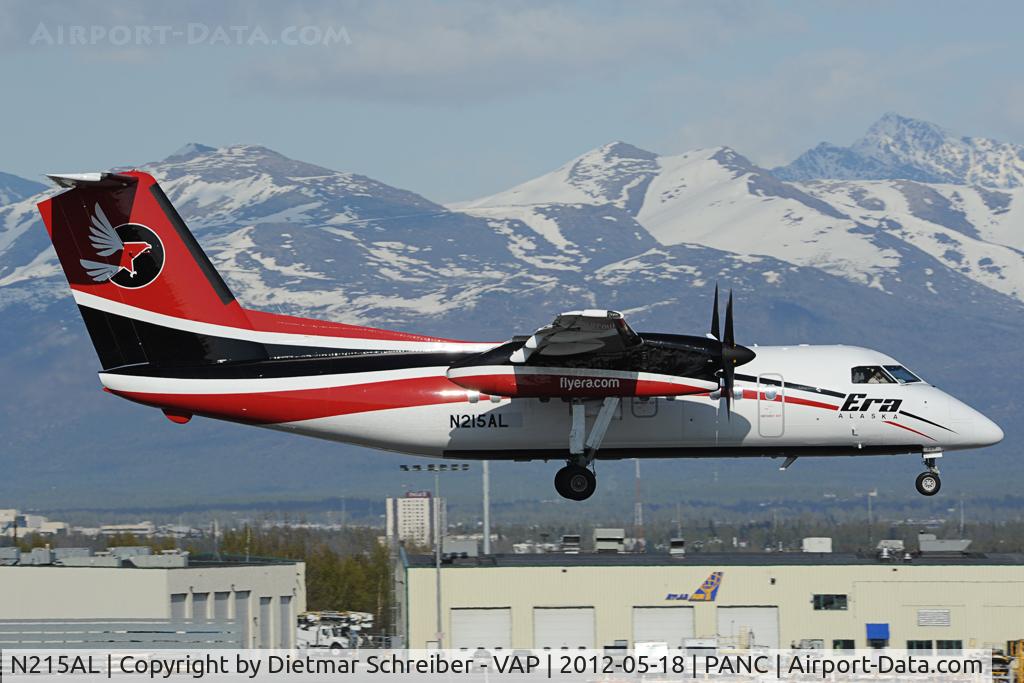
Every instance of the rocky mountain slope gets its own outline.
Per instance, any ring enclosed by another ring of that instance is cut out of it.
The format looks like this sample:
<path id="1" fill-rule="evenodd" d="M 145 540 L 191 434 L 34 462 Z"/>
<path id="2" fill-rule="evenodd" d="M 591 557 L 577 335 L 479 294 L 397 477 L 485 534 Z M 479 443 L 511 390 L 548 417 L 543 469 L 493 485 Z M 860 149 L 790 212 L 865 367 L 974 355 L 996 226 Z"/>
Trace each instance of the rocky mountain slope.
<path id="1" fill-rule="evenodd" d="M 1008 190 L 1024 186 L 1024 145 L 1001 142 L 981 137 L 960 136 L 932 123 L 888 113 L 869 128 L 865 135 L 848 147 L 841 147 L 825 142 L 806 152 L 787 166 L 773 169 L 780 179 L 797 181 L 823 179 L 866 180 L 901 179 L 932 183 L 947 183 L 980 186 L 992 189 Z"/>
<path id="2" fill-rule="evenodd" d="M 11 174 L 0 172 L 0 206 L 16 202 L 25 198 L 36 194 L 44 190 L 46 186 L 41 183 L 16 176 Z"/>

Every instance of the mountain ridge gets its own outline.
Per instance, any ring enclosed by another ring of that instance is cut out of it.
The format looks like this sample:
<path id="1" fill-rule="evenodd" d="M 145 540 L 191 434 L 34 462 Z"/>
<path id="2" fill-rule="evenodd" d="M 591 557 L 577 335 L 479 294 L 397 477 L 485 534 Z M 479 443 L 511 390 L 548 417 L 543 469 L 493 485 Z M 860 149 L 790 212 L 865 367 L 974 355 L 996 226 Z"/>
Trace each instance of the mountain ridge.
<path id="1" fill-rule="evenodd" d="M 42 183 L 24 178 L 8 173 L 0 172 L 0 205 L 7 204 L 22 200 L 36 194 L 46 189 L 46 186 Z"/>
<path id="2" fill-rule="evenodd" d="M 895 178 L 879 181 L 812 179 L 788 182 L 772 171 L 760 167 L 730 147 L 723 146 L 664 156 L 642 150 L 643 169 L 628 168 L 612 154 L 617 148 L 638 149 L 616 141 L 591 150 L 550 172 L 494 195 L 452 205 L 455 210 L 485 212 L 492 217 L 525 211 L 536 212 L 579 203 L 600 208 L 624 205 L 621 194 L 596 191 L 601 188 L 642 187 L 645 196 L 630 199 L 630 211 L 636 221 L 662 245 L 693 243 L 739 253 L 770 256 L 796 265 L 825 268 L 829 273 L 888 291 L 896 291 L 925 253 L 961 276 L 1024 302 L 1024 188 L 1005 190 Z M 871 129 L 875 138 L 892 127 L 885 117 Z M 940 128 L 922 122 L 919 128 L 934 132 Z M 924 289 L 936 295 L 934 283 Z M 911 120 L 899 117 L 899 127 Z M 575 173 L 585 167 L 586 175 Z"/>
<path id="3" fill-rule="evenodd" d="M 778 167 L 772 170 L 781 180 L 804 181 L 824 179 L 849 180 L 886 180 L 899 179 L 930 183 L 948 183 L 980 186 L 997 190 L 1015 189 L 1024 186 L 1024 145 L 1001 142 L 989 138 L 959 136 L 935 124 L 889 112 L 874 123 L 863 136 L 847 148 L 824 142 L 804 153 L 787 166 Z"/>

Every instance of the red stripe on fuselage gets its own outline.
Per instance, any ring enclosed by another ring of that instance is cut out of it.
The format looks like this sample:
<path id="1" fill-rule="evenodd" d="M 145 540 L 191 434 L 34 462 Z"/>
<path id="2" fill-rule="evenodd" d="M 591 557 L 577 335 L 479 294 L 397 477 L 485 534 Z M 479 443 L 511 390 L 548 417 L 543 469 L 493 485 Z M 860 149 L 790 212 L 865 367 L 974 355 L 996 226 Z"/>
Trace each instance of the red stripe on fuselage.
<path id="1" fill-rule="evenodd" d="M 766 394 L 762 392 L 759 396 L 757 391 L 745 389 L 742 396 L 746 399 L 758 399 L 764 401 L 782 402 L 813 407 L 835 411 L 839 409 L 839 406 L 803 398 L 786 395 L 787 396 L 777 395 L 775 398 L 769 399 Z"/>
<path id="2" fill-rule="evenodd" d="M 705 389 L 697 386 L 652 379 L 641 378 L 624 373 L 620 376 L 598 375 L 588 375 L 583 371 L 576 373 L 552 369 L 550 373 L 528 373 L 524 372 L 502 373 L 461 374 L 450 378 L 452 382 L 468 389 L 488 394 L 520 398 L 597 398 L 618 396 L 655 397 L 691 395 L 706 393 Z"/>
<path id="3" fill-rule="evenodd" d="M 835 411 L 839 410 L 839 406 L 834 405 L 812 400 L 789 396 L 785 396 L 785 403 L 791 403 L 824 409 Z"/>
<path id="4" fill-rule="evenodd" d="M 256 424 L 271 424 L 390 409 L 468 402 L 466 390 L 442 376 L 382 381 L 337 387 L 250 393 L 200 394 L 177 394 L 107 390 L 117 395 L 139 403 L 164 409 Z M 785 402 L 836 411 L 838 406 L 786 395 Z M 757 391 L 744 389 L 744 398 L 757 398 Z M 784 397 L 778 396 L 772 401 L 781 401 Z M 770 400 L 762 393 L 761 400 Z"/>
<path id="5" fill-rule="evenodd" d="M 271 424 L 390 409 L 450 403 L 467 402 L 466 391 L 442 377 L 427 377 L 385 381 L 337 387 L 257 393 L 199 394 L 170 394 L 110 390 L 115 394 L 136 402 L 157 407 L 223 419 L 259 424 Z"/>
<path id="6" fill-rule="evenodd" d="M 892 421 L 886 421 L 885 424 L 887 424 L 904 429 L 934 441 L 936 440 L 932 437 L 908 426 Z"/>
<path id="7" fill-rule="evenodd" d="M 278 314 L 250 309 L 245 309 L 245 313 L 254 330 L 281 333 L 391 341 L 437 343 L 470 344 L 476 343 L 375 328 Z"/>

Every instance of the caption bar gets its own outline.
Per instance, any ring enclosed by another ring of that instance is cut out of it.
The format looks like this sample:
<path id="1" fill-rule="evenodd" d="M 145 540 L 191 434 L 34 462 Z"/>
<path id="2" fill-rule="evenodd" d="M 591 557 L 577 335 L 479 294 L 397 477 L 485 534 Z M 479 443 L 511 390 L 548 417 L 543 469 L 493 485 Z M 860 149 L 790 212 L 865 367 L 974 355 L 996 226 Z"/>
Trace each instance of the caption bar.
<path id="1" fill-rule="evenodd" d="M 133 679 L 174 681 L 232 679 L 269 680 L 281 677 L 294 678 L 381 680 L 429 676 L 483 680 L 551 680 L 555 679 L 628 681 L 645 679 L 758 681 L 771 680 L 883 680 L 956 682 L 992 680 L 991 651 L 973 650 L 945 655 L 929 655 L 901 650 L 811 651 L 772 650 L 699 653 L 665 648 L 641 651 L 561 650 L 343 650 L 332 649 L 276 650 L 28 650 L 4 649 L 0 654 L 0 676 L 5 680 L 60 676 L 67 680 Z"/>

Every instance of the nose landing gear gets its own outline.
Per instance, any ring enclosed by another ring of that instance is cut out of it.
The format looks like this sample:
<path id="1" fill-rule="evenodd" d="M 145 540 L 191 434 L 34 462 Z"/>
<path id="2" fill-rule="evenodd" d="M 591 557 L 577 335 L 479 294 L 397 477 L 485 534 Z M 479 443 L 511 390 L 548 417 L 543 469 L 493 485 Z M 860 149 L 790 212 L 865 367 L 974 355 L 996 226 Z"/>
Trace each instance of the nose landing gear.
<path id="1" fill-rule="evenodd" d="M 941 457 L 941 453 L 937 456 L 933 453 L 928 453 L 923 458 L 924 463 L 928 471 L 921 473 L 917 478 L 915 482 L 916 489 L 921 495 L 928 496 L 932 496 L 938 493 L 941 488 L 941 481 L 939 475 L 939 471 L 935 463 L 937 457 Z"/>
<path id="2" fill-rule="evenodd" d="M 926 496 L 932 496 L 938 493 L 941 487 L 941 481 L 938 473 L 928 472 L 922 472 L 916 479 L 915 485 L 919 493 Z"/>

